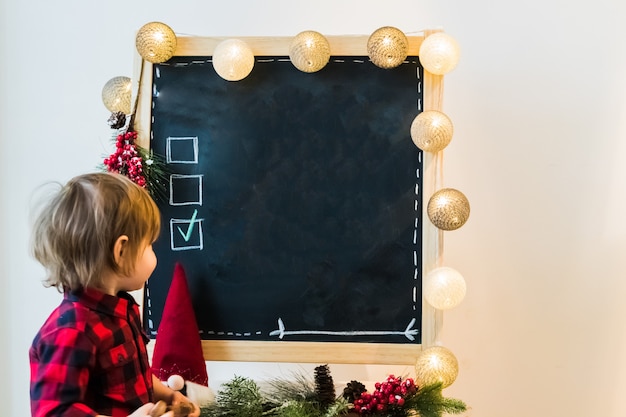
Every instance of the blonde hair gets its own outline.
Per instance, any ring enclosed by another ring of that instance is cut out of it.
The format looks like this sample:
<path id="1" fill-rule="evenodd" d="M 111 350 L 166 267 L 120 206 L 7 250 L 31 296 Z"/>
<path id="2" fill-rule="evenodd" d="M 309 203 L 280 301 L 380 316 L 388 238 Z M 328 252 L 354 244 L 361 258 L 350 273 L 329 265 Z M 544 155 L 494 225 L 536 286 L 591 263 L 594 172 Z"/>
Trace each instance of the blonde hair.
<path id="1" fill-rule="evenodd" d="M 31 240 L 31 250 L 34 257 L 46 268 L 47 276 L 44 285 L 56 287 L 59 291 L 72 290 L 84 287 L 98 287 L 101 283 L 102 273 L 108 269 L 118 273 L 129 274 L 133 271 L 122 270 L 116 262 L 113 251 L 115 242 L 122 235 L 128 236 L 128 242 L 124 250 L 129 255 L 129 259 L 137 259 L 140 250 L 146 245 L 155 241 L 160 231 L 160 215 L 157 206 L 146 190 L 140 187 L 123 175 L 110 173 L 91 173 L 75 177 L 62 187 L 46 202 L 40 206 L 33 225 Z"/>

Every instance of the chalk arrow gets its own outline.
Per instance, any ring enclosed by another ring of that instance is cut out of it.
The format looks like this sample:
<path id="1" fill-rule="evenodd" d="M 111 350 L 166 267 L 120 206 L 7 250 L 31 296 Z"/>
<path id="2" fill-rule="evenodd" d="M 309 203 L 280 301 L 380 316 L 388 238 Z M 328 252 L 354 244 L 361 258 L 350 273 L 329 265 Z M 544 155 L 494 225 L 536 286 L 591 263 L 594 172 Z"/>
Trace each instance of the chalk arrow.
<path id="1" fill-rule="evenodd" d="M 404 331 L 329 331 L 307 330 L 303 330 L 287 331 L 281 317 L 278 320 L 278 329 L 270 332 L 270 336 L 278 336 L 279 339 L 283 339 L 284 336 L 295 335 L 325 335 L 348 336 L 369 336 L 374 335 L 378 336 L 393 335 L 402 335 L 411 341 L 415 340 L 415 335 L 417 335 L 419 331 L 413 328 L 417 319 L 412 318 Z"/>

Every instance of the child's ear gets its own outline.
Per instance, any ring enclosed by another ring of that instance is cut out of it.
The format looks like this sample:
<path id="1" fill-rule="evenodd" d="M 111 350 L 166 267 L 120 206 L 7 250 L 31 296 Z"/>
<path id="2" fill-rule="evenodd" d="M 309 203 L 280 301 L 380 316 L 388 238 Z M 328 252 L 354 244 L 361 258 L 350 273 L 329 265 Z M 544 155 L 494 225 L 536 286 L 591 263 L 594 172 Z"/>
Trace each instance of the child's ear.
<path id="1" fill-rule="evenodd" d="M 123 262 L 125 249 L 129 239 L 127 235 L 121 235 L 115 242 L 113 250 L 113 253 L 116 264 L 121 267 Z"/>

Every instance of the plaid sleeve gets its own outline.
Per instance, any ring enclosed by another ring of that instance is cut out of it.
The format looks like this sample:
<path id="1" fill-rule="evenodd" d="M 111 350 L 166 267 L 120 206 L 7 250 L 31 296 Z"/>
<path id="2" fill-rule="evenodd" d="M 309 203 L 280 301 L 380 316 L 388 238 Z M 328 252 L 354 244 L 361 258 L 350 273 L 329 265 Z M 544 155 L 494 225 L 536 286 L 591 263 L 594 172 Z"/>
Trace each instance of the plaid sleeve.
<path id="1" fill-rule="evenodd" d="M 33 417 L 93 417 L 99 414 L 84 404 L 86 388 L 94 365 L 96 346 L 83 332 L 72 328 L 59 328 L 47 334 L 41 335 L 31 348 L 30 353 L 30 361 L 31 383 L 30 391 L 31 399 L 31 412 Z"/>

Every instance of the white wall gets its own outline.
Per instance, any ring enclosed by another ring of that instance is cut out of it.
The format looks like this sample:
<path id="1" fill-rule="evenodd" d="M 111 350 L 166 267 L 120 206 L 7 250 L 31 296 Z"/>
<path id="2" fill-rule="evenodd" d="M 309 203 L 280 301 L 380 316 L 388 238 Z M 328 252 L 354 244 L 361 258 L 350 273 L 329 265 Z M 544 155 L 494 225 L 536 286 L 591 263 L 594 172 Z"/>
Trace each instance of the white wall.
<path id="1" fill-rule="evenodd" d="M 28 346 L 39 326 L 61 297 L 54 290 L 41 287 L 42 269 L 29 257 L 27 208 L 31 192 L 45 180 L 64 181 L 77 174 L 92 170 L 109 150 L 108 112 L 100 100 L 101 88 L 112 76 L 131 75 L 135 30 L 153 19 L 166 22 L 180 34 L 226 36 L 291 36 L 307 28 L 334 35 L 368 34 L 380 26 L 393 25 L 408 33 L 441 26 L 458 40 L 463 50 L 460 64 L 446 79 L 444 110 L 455 123 L 455 137 L 445 152 L 445 185 L 460 189 L 469 197 L 473 211 L 465 227 L 445 234 L 445 261 L 462 272 L 468 283 L 468 295 L 462 305 L 446 313 L 441 341 L 455 353 L 461 365 L 458 379 L 445 393 L 468 402 L 470 417 L 575 416 L 626 416 L 626 324 L 626 303 L 621 302 L 626 291 L 626 102 L 626 4 L 618 0 L 532 0 L 518 1 L 492 0 L 278 1 L 179 1 L 0 0 L 1 59 L 0 80 L 0 205 L 0 272 L 5 286 L 0 295 L 0 354 L 2 415 L 28 416 Z M 211 380 L 227 379 L 232 375 L 271 376 L 286 369 L 284 365 L 212 363 L 209 367 Z M 335 377 L 383 379 L 390 367 L 330 367 Z"/>

